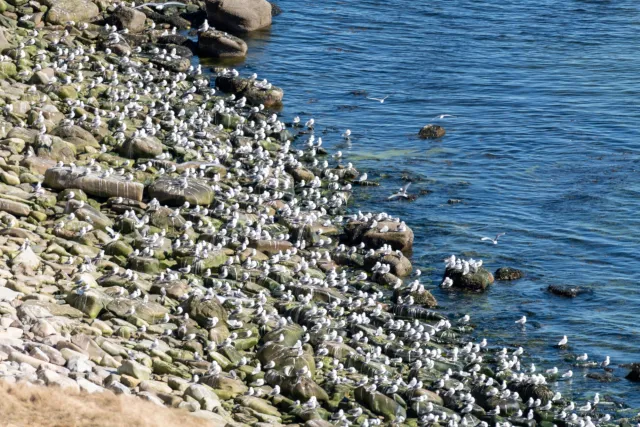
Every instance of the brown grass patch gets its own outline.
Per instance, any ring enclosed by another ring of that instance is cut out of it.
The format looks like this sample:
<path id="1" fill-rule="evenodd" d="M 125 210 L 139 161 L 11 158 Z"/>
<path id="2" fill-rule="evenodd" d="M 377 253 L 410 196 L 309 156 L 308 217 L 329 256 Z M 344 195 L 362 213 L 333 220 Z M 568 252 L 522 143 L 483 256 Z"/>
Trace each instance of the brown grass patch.
<path id="1" fill-rule="evenodd" d="M 36 426 L 77 427 L 81 426 L 102 427 L 147 427 L 164 426 L 197 427 L 213 425 L 207 421 L 198 419 L 181 410 L 161 407 L 132 396 L 118 396 L 110 392 L 90 394 L 73 392 L 54 387 L 47 387 L 24 384 L 9 384 L 0 380 L 0 427 Z"/>

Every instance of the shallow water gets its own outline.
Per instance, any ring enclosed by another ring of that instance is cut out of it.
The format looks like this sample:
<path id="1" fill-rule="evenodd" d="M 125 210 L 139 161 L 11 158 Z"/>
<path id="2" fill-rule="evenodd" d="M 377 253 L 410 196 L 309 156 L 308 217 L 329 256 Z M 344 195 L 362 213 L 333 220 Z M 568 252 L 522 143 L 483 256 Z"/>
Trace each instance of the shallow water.
<path id="1" fill-rule="evenodd" d="M 338 1 L 278 0 L 285 13 L 276 18 L 271 30 L 250 37 L 248 59 L 237 67 L 245 75 L 255 72 L 285 89 L 284 117 L 315 118 L 325 146 L 344 152 L 344 159 L 382 184 L 379 188 L 367 187 L 357 190 L 356 209 L 385 210 L 406 220 L 415 232 L 413 266 L 424 269 L 423 282 L 429 284 L 446 312 L 455 316 L 470 313 L 480 336 L 497 345 L 525 345 L 539 369 L 557 366 L 561 370 L 574 369 L 574 379 L 561 383 L 561 389 L 577 398 L 599 393 L 620 398 L 633 407 L 640 408 L 640 385 L 625 381 L 626 369 L 615 369 L 619 382 L 603 384 L 583 376 L 590 371 L 573 368 L 564 358 L 585 352 L 598 362 L 610 354 L 613 364 L 640 362 L 640 293 L 638 284 L 640 237 L 639 131 L 640 59 L 640 3 L 629 1 L 458 1 Z M 443 272 L 442 258 L 452 253 L 481 258 L 491 271 L 503 265 L 525 270 L 527 278 L 513 283 L 497 283 L 484 295 L 441 291 L 437 286 Z M 572 284 L 590 287 L 594 292 L 569 300 L 546 293 L 548 284 Z M 409 193 L 431 192 L 410 203 L 384 201 L 401 184 L 404 173 L 414 181 Z M 445 126 L 448 135 L 437 141 L 421 141 L 414 136 L 427 122 Z M 480 241 L 481 236 L 493 236 L 498 232 L 507 232 L 498 245 Z M 375 97 L 390 96 L 383 105 L 351 92 L 364 91 Z M 561 352 L 553 346 L 566 334 L 570 340 L 570 349 Z M 345 145 L 340 136 L 347 127 L 353 131 L 351 146 Z M 513 322 L 524 314 L 530 319 L 525 331 Z M 461 199 L 460 204 L 447 204 L 448 199 Z M 436 119 L 443 113 L 456 117 Z"/>

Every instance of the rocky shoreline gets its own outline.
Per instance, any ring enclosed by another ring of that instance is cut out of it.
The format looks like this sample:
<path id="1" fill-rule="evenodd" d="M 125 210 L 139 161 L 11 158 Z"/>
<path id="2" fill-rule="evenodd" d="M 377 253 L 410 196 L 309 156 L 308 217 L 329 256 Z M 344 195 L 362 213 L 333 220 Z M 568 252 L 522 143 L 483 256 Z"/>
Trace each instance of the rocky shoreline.
<path id="1" fill-rule="evenodd" d="M 104 0 L 0 1 L 0 83 L 2 90 L 0 149 L 0 378 L 7 382 L 27 382 L 90 392 L 131 394 L 160 405 L 182 409 L 215 425 L 448 425 L 589 426 L 610 421 L 597 403 L 581 411 L 547 385 L 563 373 L 533 373 L 520 366 L 521 348 L 503 349 L 471 340 L 472 324 L 468 319 L 449 320 L 435 309 L 438 303 L 421 282 L 406 254 L 412 249 L 413 232 L 402 220 L 380 213 L 347 215 L 346 207 L 361 173 L 328 154 L 313 137 L 313 123 L 283 123 L 271 109 L 283 102 L 283 90 L 253 76 L 244 78 L 232 69 L 208 75 L 190 62 L 194 52 L 223 58 L 247 51 L 242 39 L 223 31 L 242 33 L 269 25 L 274 9 L 266 1 L 241 13 L 227 1 L 193 2 L 177 10 L 126 6 Z M 490 272 L 473 260 L 450 261 L 444 276 L 453 287 L 483 290 L 494 280 Z M 197 45 L 177 30 L 200 24 L 207 17 L 224 31 L 201 27 Z"/>

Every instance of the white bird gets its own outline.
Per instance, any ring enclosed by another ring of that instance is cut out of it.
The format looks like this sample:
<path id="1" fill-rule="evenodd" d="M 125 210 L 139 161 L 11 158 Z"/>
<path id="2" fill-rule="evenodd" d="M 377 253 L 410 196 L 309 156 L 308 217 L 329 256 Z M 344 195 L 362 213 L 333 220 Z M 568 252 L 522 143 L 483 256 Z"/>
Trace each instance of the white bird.
<path id="1" fill-rule="evenodd" d="M 388 95 L 383 98 L 367 97 L 366 99 L 377 101 L 381 103 L 384 103 L 385 101 L 390 95 Z"/>
<path id="2" fill-rule="evenodd" d="M 527 322 L 527 318 L 526 316 L 522 316 L 522 318 L 514 322 L 517 324 L 523 325 Z"/>
<path id="3" fill-rule="evenodd" d="M 498 233 L 495 238 L 496 239 L 493 239 L 489 237 L 482 237 L 481 240 L 484 241 L 490 241 L 494 244 L 498 244 L 498 239 L 502 236 L 506 234 L 507 233 Z"/>
<path id="4" fill-rule="evenodd" d="M 409 182 L 403 186 L 397 193 L 395 193 L 389 197 L 388 196 L 388 200 L 392 200 L 398 198 L 403 198 L 408 199 L 410 195 L 406 194 L 408 189 L 411 184 L 411 182 Z"/>
<path id="5" fill-rule="evenodd" d="M 566 335 L 559 341 L 559 342 L 557 346 L 559 347 L 563 347 L 567 345 L 568 343 L 568 339 Z"/>

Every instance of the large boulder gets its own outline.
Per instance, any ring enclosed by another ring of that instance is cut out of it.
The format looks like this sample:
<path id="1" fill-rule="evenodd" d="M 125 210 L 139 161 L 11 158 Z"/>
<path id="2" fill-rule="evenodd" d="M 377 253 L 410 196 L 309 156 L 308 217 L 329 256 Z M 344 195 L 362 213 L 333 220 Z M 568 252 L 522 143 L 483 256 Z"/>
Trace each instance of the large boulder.
<path id="1" fill-rule="evenodd" d="M 224 32 L 212 29 L 199 34 L 198 43 L 198 52 L 200 56 L 221 58 L 232 57 L 242 57 L 246 55 L 247 51 L 247 44 L 241 39 Z"/>
<path id="2" fill-rule="evenodd" d="M 182 206 L 186 201 L 193 205 L 209 206 L 213 201 L 214 193 L 210 186 L 206 183 L 198 180 L 188 179 L 186 187 L 182 185 L 182 178 L 173 179 L 168 177 L 162 177 L 154 182 L 149 188 L 149 196 L 156 199 L 162 204 L 173 206 Z"/>
<path id="3" fill-rule="evenodd" d="M 138 33 L 144 30 L 145 26 L 146 16 L 143 12 L 126 6 L 120 6 L 110 17 L 111 23 L 122 29 L 126 29 L 131 33 Z"/>
<path id="4" fill-rule="evenodd" d="M 488 271 L 481 267 L 475 272 L 470 272 L 465 275 L 461 272 L 448 267 L 445 271 L 443 279 L 449 277 L 453 282 L 453 286 L 473 291 L 484 291 L 488 286 L 494 282 L 494 276 Z"/>
<path id="5" fill-rule="evenodd" d="M 354 394 L 355 399 L 360 403 L 376 414 L 382 415 L 388 420 L 392 421 L 399 417 L 406 419 L 406 410 L 394 399 L 376 391 L 368 391 L 363 385 L 355 389 Z"/>
<path id="6" fill-rule="evenodd" d="M 227 321 L 228 317 L 226 309 L 215 299 L 206 300 L 202 299 L 192 298 L 189 302 L 189 310 L 190 317 L 203 327 L 210 327 L 210 319 L 216 317 L 218 321 L 223 323 Z"/>
<path id="7" fill-rule="evenodd" d="M 272 21 L 272 11 L 271 4 L 265 0 L 208 0 L 206 4 L 207 17 L 210 23 L 214 26 L 233 33 L 246 33 L 270 26 Z"/>
<path id="8" fill-rule="evenodd" d="M 140 137 L 138 138 L 131 138 L 125 141 L 120 147 L 120 154 L 129 158 L 135 159 L 140 158 L 152 158 L 157 156 L 163 152 L 163 146 L 161 142 L 155 138 L 151 137 Z"/>
<path id="9" fill-rule="evenodd" d="M 99 14 L 99 8 L 95 3 L 89 0 L 46 0 L 42 2 L 49 7 L 46 17 L 47 22 L 54 24 L 65 24 L 70 21 L 79 22 L 85 22 L 90 20 Z"/>
<path id="10" fill-rule="evenodd" d="M 353 244 L 364 242 L 368 247 L 379 248 L 387 244 L 394 250 L 408 251 L 412 249 L 414 234 L 412 230 L 407 226 L 401 227 L 400 223 L 389 221 L 382 221 L 378 222 L 375 228 L 371 228 L 370 224 L 358 221 L 354 221 L 347 224 L 345 231 L 349 240 Z M 386 226 L 388 231 L 382 231 Z"/>
<path id="11" fill-rule="evenodd" d="M 284 94 L 281 88 L 274 86 L 270 86 L 269 88 L 258 86 L 254 80 L 246 78 L 227 76 L 222 76 L 216 77 L 216 86 L 221 90 L 228 93 L 232 93 L 236 95 L 246 97 L 248 103 L 252 105 L 257 105 L 261 104 L 267 107 L 281 104 Z"/>
<path id="12" fill-rule="evenodd" d="M 100 197 L 122 197 L 139 201 L 142 200 L 144 185 L 140 183 L 132 181 L 127 181 L 122 177 L 111 175 L 107 177 L 103 177 L 90 173 L 85 175 L 86 169 L 79 167 L 73 169 L 65 167 L 55 167 L 45 171 L 44 185 L 57 190 L 63 190 L 67 188 L 77 188 L 82 190 L 87 194 Z"/>

